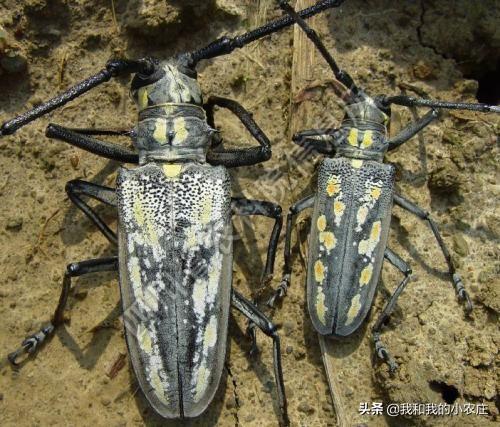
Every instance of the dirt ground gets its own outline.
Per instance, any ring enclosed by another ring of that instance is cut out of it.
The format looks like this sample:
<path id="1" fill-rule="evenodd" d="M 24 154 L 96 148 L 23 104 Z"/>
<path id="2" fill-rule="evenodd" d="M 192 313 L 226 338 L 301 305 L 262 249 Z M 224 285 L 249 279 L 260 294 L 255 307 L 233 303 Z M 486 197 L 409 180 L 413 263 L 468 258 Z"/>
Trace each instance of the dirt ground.
<path id="1" fill-rule="evenodd" d="M 128 364 L 111 380 L 107 375 L 116 360 L 126 351 L 119 315 L 117 278 L 111 274 L 99 274 L 75 280 L 69 322 L 35 358 L 18 370 L 10 369 L 4 357 L 49 319 L 58 297 L 66 263 L 114 254 L 115 249 L 66 198 L 65 182 L 78 178 L 113 186 L 119 165 L 45 137 L 44 130 L 50 121 L 76 127 L 131 128 L 137 116 L 128 94 L 127 80 L 119 79 L 104 85 L 0 142 L 0 348 L 0 425 L 91 425 L 96 426 L 171 425 L 156 416 L 142 396 Z M 474 303 L 474 313 L 468 318 L 456 299 L 435 239 L 426 224 L 395 207 L 389 246 L 411 264 L 414 275 L 382 337 L 401 367 L 393 377 L 373 358 L 369 327 L 402 276 L 385 265 L 379 292 L 367 328 L 347 343 L 335 343 L 345 355 L 345 368 L 339 375 L 354 408 L 362 402 L 485 403 L 487 416 L 367 418 L 367 425 L 472 426 L 495 425 L 499 416 L 499 294 L 498 139 L 500 119 L 492 114 L 453 112 L 387 158 L 398 168 L 398 190 L 427 210 L 437 220 Z M 162 58 L 204 45 L 223 34 L 239 34 L 280 15 L 272 0 L 242 1 L 77 0 L 0 0 L 0 122 L 10 118 L 101 69 L 109 57 L 153 55 Z M 407 92 L 412 95 L 477 102 L 476 93 L 483 102 L 499 103 L 500 5 L 498 1 L 469 2 L 464 0 L 397 2 L 386 0 L 348 0 L 342 7 L 314 21 L 341 65 L 371 94 Z M 332 75 L 319 57 L 310 83 L 312 96 L 291 100 L 293 33 L 290 28 L 229 55 L 201 65 L 200 78 L 205 94 L 233 97 L 252 112 L 273 143 L 273 158 L 265 164 L 233 171 L 234 194 L 280 202 L 285 212 L 293 202 L 308 194 L 314 186 L 317 156 L 295 167 L 289 128 L 298 103 L 305 103 L 303 126 L 338 125 L 342 112 L 332 92 L 323 88 Z M 317 339 L 305 307 L 305 268 L 298 249 L 304 250 L 308 217 L 302 214 L 298 222 L 301 245 L 294 243 L 294 271 L 291 291 L 281 307 L 269 313 L 280 326 L 284 371 L 292 426 L 335 426 L 335 418 Z M 250 357 L 244 321 L 236 312 L 231 320 L 228 362 L 232 375 L 225 378 L 209 411 L 188 425 L 277 426 L 277 409 L 272 371 L 272 346 L 259 332 L 260 357 Z M 234 220 L 238 239 L 235 250 L 234 286 L 250 298 L 265 299 L 272 291 L 259 285 L 272 221 L 258 218 L 250 223 Z M 221 112 L 216 117 L 225 139 L 237 145 L 255 144 L 236 121 Z M 409 110 L 396 107 L 392 125 L 396 130 L 413 118 Z M 278 285 L 282 268 L 283 238 L 282 234 L 272 288 Z M 112 209 L 98 208 L 113 227 L 116 223 Z M 360 392 L 358 383 L 369 378 L 370 393 Z"/>

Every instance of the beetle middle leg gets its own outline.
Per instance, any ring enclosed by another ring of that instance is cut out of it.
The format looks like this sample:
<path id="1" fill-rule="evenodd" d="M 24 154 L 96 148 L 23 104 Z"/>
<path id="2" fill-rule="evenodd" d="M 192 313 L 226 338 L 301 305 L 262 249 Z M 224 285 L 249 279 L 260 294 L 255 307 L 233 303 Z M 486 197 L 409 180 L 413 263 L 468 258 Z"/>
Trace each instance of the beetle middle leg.
<path id="1" fill-rule="evenodd" d="M 257 307 L 233 289 L 232 294 L 232 305 L 245 316 L 263 332 L 273 340 L 273 349 L 274 371 L 277 388 L 280 409 L 283 417 L 284 424 L 288 425 L 289 423 L 287 411 L 287 403 L 283 378 L 281 356 L 280 339 L 275 326 Z"/>
<path id="2" fill-rule="evenodd" d="M 436 224 L 430 216 L 430 214 L 422 209 L 412 202 L 399 195 L 395 194 L 394 197 L 394 203 L 404 209 L 420 218 L 428 223 L 434 235 L 447 263 L 452 282 L 459 300 L 465 302 L 465 308 L 467 313 L 471 312 L 473 307 L 471 300 L 463 284 L 461 277 L 454 267 L 449 251 L 440 233 Z"/>
<path id="3" fill-rule="evenodd" d="M 397 364 L 387 350 L 380 338 L 381 330 L 383 326 L 391 314 L 399 297 L 409 282 L 411 277 L 412 271 L 409 265 L 398 255 L 390 249 L 386 248 L 384 256 L 388 261 L 402 272 L 405 276 L 392 295 L 376 321 L 372 329 L 372 335 L 374 342 L 376 354 L 389 365 L 391 371 L 395 371 L 397 368 Z"/>
<path id="4" fill-rule="evenodd" d="M 268 304 L 271 308 L 275 305 L 276 301 L 282 299 L 287 293 L 290 282 L 292 269 L 291 264 L 291 236 L 293 224 L 293 219 L 305 209 L 313 207 L 315 196 L 316 195 L 312 194 L 291 206 L 287 217 L 285 247 L 285 253 L 284 257 L 285 261 L 284 266 L 284 272 L 282 280 L 272 297 L 269 299 Z"/>
<path id="5" fill-rule="evenodd" d="M 271 279 L 273 274 L 277 248 L 282 226 L 282 210 L 280 206 L 270 202 L 244 199 L 245 198 L 232 198 L 232 212 L 236 215 L 243 216 L 260 215 L 275 219 L 275 222 L 268 246 L 267 259 L 261 282 L 268 283 Z M 255 325 L 251 320 L 246 329 L 252 340 L 252 348 L 251 353 L 257 353 L 258 349 L 256 340 Z"/>
<path id="6" fill-rule="evenodd" d="M 79 180 L 74 180 L 66 183 L 66 191 L 71 201 L 93 222 L 110 242 L 116 246 L 117 244 L 117 236 L 115 232 L 111 230 L 90 206 L 82 200 L 80 196 L 87 196 L 100 201 L 110 206 L 117 207 L 116 191 L 111 188 Z"/>
<path id="7" fill-rule="evenodd" d="M 18 359 L 22 354 L 26 353 L 31 355 L 36 353 L 47 338 L 53 334 L 56 328 L 64 323 L 64 313 L 65 309 L 71 289 L 71 278 L 92 273 L 110 271 L 118 271 L 118 257 L 94 259 L 76 263 L 72 263 L 67 266 L 66 271 L 64 275 L 61 292 L 58 303 L 51 321 L 37 332 L 27 337 L 22 343 L 20 348 L 8 355 L 9 361 L 15 366 L 19 365 Z"/>

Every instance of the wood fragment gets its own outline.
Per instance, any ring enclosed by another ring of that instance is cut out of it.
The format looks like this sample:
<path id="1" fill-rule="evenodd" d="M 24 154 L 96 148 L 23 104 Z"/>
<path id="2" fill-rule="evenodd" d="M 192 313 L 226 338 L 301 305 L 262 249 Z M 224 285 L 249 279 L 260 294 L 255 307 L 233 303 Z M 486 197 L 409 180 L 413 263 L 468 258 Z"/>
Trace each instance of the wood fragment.
<path id="1" fill-rule="evenodd" d="M 124 353 L 119 353 L 119 354 L 116 360 L 106 375 L 111 379 L 114 379 L 123 368 L 125 367 L 126 363 L 126 359 L 127 355 Z"/>

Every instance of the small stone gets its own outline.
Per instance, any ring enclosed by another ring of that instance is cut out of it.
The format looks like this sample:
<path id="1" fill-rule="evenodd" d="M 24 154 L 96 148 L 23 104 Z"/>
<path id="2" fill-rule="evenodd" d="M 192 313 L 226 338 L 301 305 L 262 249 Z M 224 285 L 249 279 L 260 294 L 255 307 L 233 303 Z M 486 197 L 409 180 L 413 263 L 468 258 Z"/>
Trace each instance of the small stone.
<path id="1" fill-rule="evenodd" d="M 255 415 L 253 414 L 250 414 L 246 415 L 244 420 L 248 423 L 254 421 L 255 419 Z"/>
<path id="2" fill-rule="evenodd" d="M 226 402 L 226 407 L 227 409 L 231 409 L 236 407 L 236 400 L 234 396 L 232 396 L 228 398 Z"/>
<path id="3" fill-rule="evenodd" d="M 459 255 L 463 257 L 467 256 L 469 252 L 469 250 L 467 242 L 461 234 L 455 234 L 453 237 L 453 248 L 455 252 Z"/>
<path id="4" fill-rule="evenodd" d="M 296 360 L 300 360 L 306 357 L 306 353 L 303 349 L 299 349 L 295 351 L 294 355 Z"/>
<path id="5" fill-rule="evenodd" d="M 289 321 L 285 321 L 283 324 L 283 330 L 285 335 L 288 336 L 292 333 L 295 327 L 295 325 L 293 322 Z"/>
<path id="6" fill-rule="evenodd" d="M 82 301 L 87 297 L 88 293 L 87 291 L 82 291 L 75 293 L 75 298 L 80 301 Z"/>
<path id="7" fill-rule="evenodd" d="M 23 223 L 23 218 L 21 217 L 13 217 L 8 220 L 5 229 L 11 231 L 19 231 L 22 229 Z"/>
<path id="8" fill-rule="evenodd" d="M 24 71 L 27 67 L 27 59 L 21 54 L 12 52 L 7 55 L 2 57 L 0 60 L 0 64 L 3 69 L 8 73 L 13 73 L 11 74 L 18 73 Z"/>
<path id="9" fill-rule="evenodd" d="M 293 351 L 293 347 L 291 346 L 287 346 L 285 351 L 287 355 L 288 354 L 291 354 Z"/>
<path id="10" fill-rule="evenodd" d="M 103 398 L 102 397 L 101 402 L 102 405 L 107 407 L 108 406 L 111 404 L 111 400 L 108 398 Z"/>
<path id="11" fill-rule="evenodd" d="M 302 402 L 297 406 L 298 411 L 302 412 L 309 415 L 313 414 L 315 411 L 315 409 L 306 402 Z"/>
<path id="12" fill-rule="evenodd" d="M 423 80 L 428 80 L 434 77 L 434 73 L 432 68 L 429 65 L 422 61 L 419 61 L 413 68 L 413 74 L 414 74 L 416 78 Z"/>

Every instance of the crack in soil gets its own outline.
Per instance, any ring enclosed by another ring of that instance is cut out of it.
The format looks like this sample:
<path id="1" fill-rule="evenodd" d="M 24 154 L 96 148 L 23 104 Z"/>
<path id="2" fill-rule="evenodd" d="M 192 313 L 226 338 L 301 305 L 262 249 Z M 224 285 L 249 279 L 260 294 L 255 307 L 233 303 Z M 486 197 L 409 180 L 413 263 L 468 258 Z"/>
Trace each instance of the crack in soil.
<path id="1" fill-rule="evenodd" d="M 423 38 L 422 31 L 423 28 L 425 24 L 425 16 L 427 9 L 425 4 L 425 0 L 421 0 L 420 3 L 421 10 L 420 17 L 420 22 L 416 29 L 417 33 L 417 37 L 421 46 L 428 48 L 434 51 L 435 54 L 445 59 L 448 59 L 444 54 L 437 49 L 437 47 L 431 44 L 426 43 Z"/>

